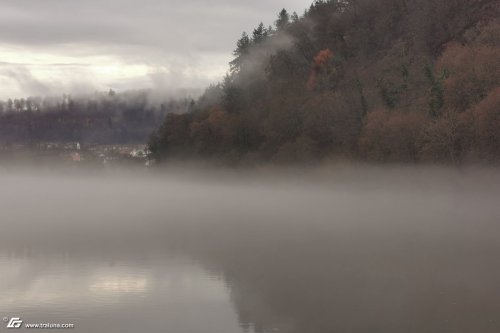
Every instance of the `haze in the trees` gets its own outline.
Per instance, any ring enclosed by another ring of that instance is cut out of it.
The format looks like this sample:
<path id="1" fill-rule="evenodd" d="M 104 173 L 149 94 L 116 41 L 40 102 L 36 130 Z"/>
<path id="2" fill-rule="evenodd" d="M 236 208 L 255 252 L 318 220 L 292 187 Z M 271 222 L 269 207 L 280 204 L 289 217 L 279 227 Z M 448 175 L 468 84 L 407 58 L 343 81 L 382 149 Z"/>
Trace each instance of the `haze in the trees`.
<path id="1" fill-rule="evenodd" d="M 452 163 L 500 161 L 500 146 L 494 132 L 500 132 L 500 102 L 498 95 L 500 79 L 500 4 L 494 0 L 467 1 L 407 0 L 364 0 L 358 1 L 316 0 L 301 18 L 282 9 L 278 14 L 274 30 L 260 23 L 249 36 L 245 32 L 238 41 L 228 76 L 219 87 L 219 99 L 208 104 L 198 103 L 189 114 L 170 115 L 158 130 L 151 145 L 155 157 L 160 160 L 178 157 L 215 160 L 238 164 L 252 164 L 264 161 L 283 162 L 307 162 L 336 159 L 401 162 L 437 162 Z"/>
<path id="2" fill-rule="evenodd" d="M 64 95 L 60 97 L 31 97 L 4 101 L 0 101 L 0 143 L 2 147 L 17 144 L 28 144 L 33 147 L 42 142 L 67 142 L 78 141 L 83 143 L 102 144 L 133 143 L 144 143 L 155 128 L 165 117 L 169 113 L 183 113 L 188 112 L 191 106 L 192 99 L 188 97 L 176 98 L 165 96 L 159 97 L 156 92 L 146 90 L 142 91 L 130 91 L 119 93 L 111 89 L 106 93 L 96 93 L 88 95 Z"/>

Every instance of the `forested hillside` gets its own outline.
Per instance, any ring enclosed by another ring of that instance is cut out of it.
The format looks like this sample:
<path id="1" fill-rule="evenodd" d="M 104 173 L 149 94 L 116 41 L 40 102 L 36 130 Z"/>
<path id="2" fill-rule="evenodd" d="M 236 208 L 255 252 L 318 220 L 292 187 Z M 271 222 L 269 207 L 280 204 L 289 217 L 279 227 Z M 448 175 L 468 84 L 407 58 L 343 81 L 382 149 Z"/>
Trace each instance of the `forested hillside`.
<path id="1" fill-rule="evenodd" d="M 79 141 L 83 143 L 103 144 L 130 143 L 142 143 L 146 142 L 150 134 L 169 112 L 186 113 L 191 106 L 192 99 L 187 98 L 166 100 L 154 100 L 150 95 L 151 91 L 131 91 L 120 93 L 111 90 L 107 93 L 98 93 L 82 96 L 63 95 L 62 97 L 37 97 L 0 101 L 0 145 L 23 144 L 35 145 L 41 142 L 58 142 Z"/>
<path id="2" fill-rule="evenodd" d="M 184 114 L 169 114 L 163 124 L 150 138 L 150 148 L 156 158 L 162 162 L 171 158 L 216 160 L 237 164 L 250 164 L 268 161 L 280 163 L 303 162 L 338 159 L 392 162 L 429 162 L 458 163 L 482 161 L 499 162 L 500 156 L 500 1 L 494 0 L 316 0 L 302 16 L 282 10 L 272 28 L 262 24 L 249 34 L 244 33 L 238 42 L 228 74 L 222 82 L 207 89 L 191 111 Z"/>

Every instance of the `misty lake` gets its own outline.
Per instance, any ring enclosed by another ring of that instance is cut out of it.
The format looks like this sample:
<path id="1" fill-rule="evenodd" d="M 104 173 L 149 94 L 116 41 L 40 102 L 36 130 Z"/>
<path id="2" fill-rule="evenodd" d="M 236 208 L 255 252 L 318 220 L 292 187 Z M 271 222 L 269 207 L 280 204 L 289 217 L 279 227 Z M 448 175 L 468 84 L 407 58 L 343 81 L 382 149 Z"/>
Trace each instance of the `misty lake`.
<path id="1" fill-rule="evenodd" d="M 73 323 L 75 332 L 158 332 L 175 333 L 290 332 L 500 332 L 500 172 L 492 169 L 399 168 L 391 167 L 338 167 L 311 172 L 302 170 L 263 173 L 177 171 L 160 175 L 126 172 L 115 174 L 48 174 L 5 171 L 0 172 L 0 317 L 8 321 L 0 324 L 1 331 L 11 318 L 20 318 L 24 323 Z"/>

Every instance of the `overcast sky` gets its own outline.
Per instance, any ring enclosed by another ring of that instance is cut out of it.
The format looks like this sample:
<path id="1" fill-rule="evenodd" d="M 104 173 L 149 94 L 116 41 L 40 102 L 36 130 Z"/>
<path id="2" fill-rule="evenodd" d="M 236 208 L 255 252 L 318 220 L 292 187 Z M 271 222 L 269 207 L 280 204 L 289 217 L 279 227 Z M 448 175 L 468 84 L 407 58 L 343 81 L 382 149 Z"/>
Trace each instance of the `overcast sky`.
<path id="1" fill-rule="evenodd" d="M 244 30 L 249 32 L 261 21 L 268 25 L 273 23 L 279 10 L 284 7 L 291 12 L 296 11 L 300 14 L 309 5 L 311 0 L 153 0 L 0 0 L 0 98 L 84 92 L 90 92 L 112 88 L 121 91 L 129 89 L 156 88 L 164 89 L 191 88 L 200 88 L 218 80 L 226 71 L 236 41 Z"/>

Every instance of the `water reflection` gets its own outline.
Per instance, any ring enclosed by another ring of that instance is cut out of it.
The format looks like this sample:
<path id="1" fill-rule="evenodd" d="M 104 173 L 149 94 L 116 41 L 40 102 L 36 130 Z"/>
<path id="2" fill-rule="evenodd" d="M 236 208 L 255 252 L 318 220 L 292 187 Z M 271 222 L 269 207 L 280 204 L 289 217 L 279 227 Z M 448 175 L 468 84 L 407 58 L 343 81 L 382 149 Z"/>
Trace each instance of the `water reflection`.
<path id="1" fill-rule="evenodd" d="M 500 264 L 500 208 L 498 204 L 500 177 L 496 171 L 419 170 L 338 172 L 327 181 L 283 182 L 266 180 L 221 182 L 179 179 L 140 179 L 6 178 L 3 183 L 11 185 L 12 191 L 0 193 L 3 217 L 0 238 L 0 309 L 8 309 L 10 315 L 22 315 L 33 319 L 76 322 L 83 332 L 236 332 L 244 330 L 260 332 L 500 332 Z M 25 210 L 13 193 L 30 204 L 30 211 Z"/>
<path id="2" fill-rule="evenodd" d="M 113 293 L 123 294 L 136 293 L 145 293 L 147 290 L 147 279 L 143 277 L 121 276 L 115 274 L 108 276 L 100 277 L 93 283 L 89 287 L 90 291 L 95 294 L 102 293 L 100 294 Z"/>
<path id="3" fill-rule="evenodd" d="M 242 332 L 229 297 L 229 292 L 221 279 L 214 278 L 198 265 L 186 259 L 158 254 L 153 257 L 144 256 L 140 261 L 92 256 L 84 258 L 72 255 L 65 257 L 50 254 L 48 255 L 0 257 L 0 307 L 3 316 L 13 317 L 18 315 L 27 323 L 49 322 L 54 323 L 75 323 L 76 331 L 87 332 L 224 332 Z"/>

